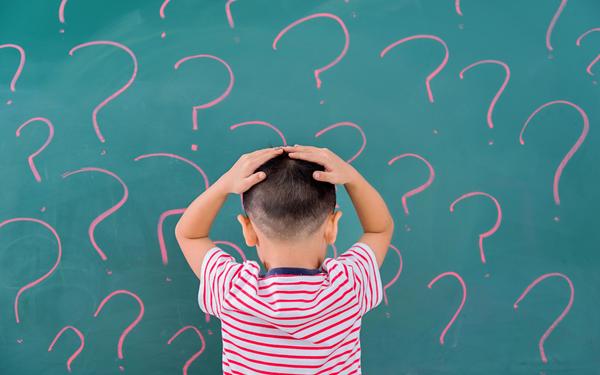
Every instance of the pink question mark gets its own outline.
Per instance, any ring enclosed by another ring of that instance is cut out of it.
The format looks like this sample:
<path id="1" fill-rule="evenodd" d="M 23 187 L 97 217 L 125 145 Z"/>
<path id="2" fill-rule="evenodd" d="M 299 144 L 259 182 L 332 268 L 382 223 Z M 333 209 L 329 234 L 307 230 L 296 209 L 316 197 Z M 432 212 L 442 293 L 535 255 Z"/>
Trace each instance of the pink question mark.
<path id="1" fill-rule="evenodd" d="M 499 227 L 502 219 L 502 212 L 501 207 L 499 203 L 496 198 L 487 193 L 475 191 L 464 194 L 452 202 L 450 206 L 450 212 L 454 212 L 454 206 L 460 201 L 467 198 L 475 196 L 483 196 L 487 197 L 492 200 L 496 207 L 497 213 L 497 218 L 495 223 L 493 227 L 489 230 L 483 233 L 479 234 L 479 246 L 481 259 L 482 263 L 486 263 L 486 260 L 483 245 L 483 239 L 488 237 L 495 233 Z"/>
<path id="2" fill-rule="evenodd" d="M 97 317 L 99 313 L 102 309 L 105 304 L 114 296 L 120 294 L 124 294 L 128 295 L 132 297 L 138 302 L 139 306 L 139 311 L 138 315 L 134 321 L 128 325 L 124 331 L 120 335 L 118 343 L 118 358 L 122 360 L 124 358 L 123 353 L 123 343 L 125 338 L 130 332 L 141 320 L 144 314 L 144 306 L 143 302 L 138 295 L 128 290 L 117 290 L 112 292 L 102 300 L 95 313 L 94 312 L 94 317 Z M 121 366 L 121 370 L 123 370 Z"/>
<path id="3" fill-rule="evenodd" d="M 162 19 L 165 19 L 165 9 L 168 4 L 169 4 L 170 0 L 164 0 L 159 10 L 159 14 Z M 160 34 L 163 39 L 166 37 L 166 33 L 164 31 Z"/>
<path id="4" fill-rule="evenodd" d="M 65 23 L 64 12 L 65 7 L 68 0 L 61 0 L 61 2 L 59 6 L 59 20 L 61 24 L 63 24 Z M 64 33 L 65 30 L 61 28 L 59 31 L 60 33 Z"/>
<path id="5" fill-rule="evenodd" d="M 548 50 L 549 51 L 553 51 L 553 48 L 550 41 L 552 32 L 557 21 L 559 17 L 567 3 L 567 0 L 561 0 L 560 6 L 559 7 L 555 13 L 547 29 L 546 36 L 546 46 Z"/>
<path id="6" fill-rule="evenodd" d="M 219 62 L 225 66 L 228 72 L 229 76 L 229 82 L 228 86 L 224 92 L 220 96 L 213 100 L 205 104 L 194 106 L 192 115 L 193 119 L 193 129 L 194 131 L 198 130 L 198 125 L 197 114 L 198 110 L 212 107 L 216 105 L 227 97 L 231 91 L 235 82 L 235 78 L 232 70 L 228 63 L 218 57 L 212 55 L 204 54 L 199 54 L 185 57 L 176 62 L 174 66 L 175 69 L 178 69 L 181 64 L 191 59 L 208 58 Z M 197 150 L 197 145 L 192 145 L 192 150 L 195 151 Z"/>
<path id="7" fill-rule="evenodd" d="M 589 129 L 589 120 L 585 111 L 574 103 L 563 100 L 555 100 L 542 105 L 535 110 L 529 117 L 525 123 L 520 133 L 519 139 L 521 144 L 524 145 L 523 134 L 531 119 L 544 108 L 552 105 L 561 104 L 569 105 L 577 110 L 580 114 L 583 120 L 583 129 L 578 139 L 561 162 L 555 173 L 553 187 L 554 198 L 556 205 L 560 205 L 560 200 L 558 188 L 559 183 L 562 172 L 568 162 L 581 145 L 585 139 Z"/>
<path id="8" fill-rule="evenodd" d="M 199 351 L 193 354 L 185 363 L 183 367 L 183 375 L 187 375 L 188 368 L 203 352 L 205 350 L 206 344 L 205 340 L 203 336 L 199 330 L 195 326 L 189 325 L 183 327 L 179 330 L 168 340 L 167 344 L 170 345 L 173 341 L 176 338 L 185 331 L 190 329 L 194 331 L 200 339 L 201 343 L 201 347 Z"/>
<path id="9" fill-rule="evenodd" d="M 426 81 L 426 87 L 428 95 L 429 100 L 432 104 L 434 102 L 434 98 L 431 89 L 430 85 L 430 81 L 442 70 L 447 63 L 449 58 L 449 52 L 448 48 L 446 44 L 442 39 L 437 36 L 433 35 L 416 35 L 408 37 L 399 40 L 389 45 L 383 49 L 380 53 L 380 58 L 382 58 L 393 48 L 405 42 L 417 39 L 428 39 L 435 40 L 443 46 L 445 50 L 445 56 L 441 64 L 431 73 L 427 76 Z"/>
<path id="10" fill-rule="evenodd" d="M 237 0 L 228 0 L 225 6 L 226 14 L 230 28 L 234 29 L 234 21 L 231 12 L 231 4 Z"/>
<path id="11" fill-rule="evenodd" d="M 346 160 L 347 163 L 351 163 L 354 160 L 361 154 L 365 147 L 367 142 L 366 137 L 364 132 L 360 126 L 354 123 L 344 121 L 346 122 L 340 122 L 332 124 L 321 130 L 315 133 L 315 137 L 319 137 L 323 134 L 335 128 L 340 127 L 349 127 L 354 128 L 358 130 L 361 136 L 362 140 L 362 144 L 359 150 L 350 159 Z"/>
<path id="12" fill-rule="evenodd" d="M 468 70 L 478 65 L 483 64 L 495 64 L 499 65 L 504 68 L 505 72 L 505 76 L 504 81 L 492 100 L 488 109 L 487 116 L 487 121 L 489 128 L 493 128 L 494 126 L 492 118 L 492 114 L 496 104 L 506 87 L 510 79 L 511 74 L 510 69 L 507 64 L 501 61 L 497 60 L 480 60 L 464 68 L 459 74 L 461 81 L 463 78 L 463 74 Z M 490 141 L 490 145 L 494 142 Z"/>
<path id="13" fill-rule="evenodd" d="M 463 14 L 461 10 L 460 0 L 455 0 L 455 9 L 458 15 L 463 16 Z"/>
<path id="14" fill-rule="evenodd" d="M 160 215 L 157 227 L 157 234 L 163 265 L 168 265 L 168 256 L 164 238 L 164 222 L 166 218 L 170 216 L 183 214 L 186 208 L 179 208 L 165 211 Z M 134 161 L 152 157 L 167 157 L 182 161 L 191 166 L 202 175 L 206 191 L 210 185 L 206 173 L 195 163 L 188 159 L 178 155 L 169 153 L 153 153 L 151 154 L 145 154 L 137 156 Z"/>
<path id="15" fill-rule="evenodd" d="M 43 145 L 35 152 L 28 157 L 28 162 L 31 169 L 37 182 L 41 182 L 41 178 L 35 165 L 34 159 L 40 152 L 46 148 L 52 139 L 54 134 L 54 128 L 52 124 L 48 119 L 41 117 L 36 117 L 31 119 L 20 125 L 16 131 L 16 136 L 19 137 L 22 128 L 35 121 L 39 121 L 43 122 L 47 125 L 49 129 L 49 133 L 48 137 Z"/>
<path id="16" fill-rule="evenodd" d="M 454 322 L 462 309 L 465 303 L 467 294 L 466 286 L 464 281 L 460 275 L 454 272 L 444 272 L 437 276 L 427 285 L 431 290 L 432 285 L 436 283 L 440 279 L 447 276 L 452 276 L 456 278 L 460 282 L 462 289 L 462 298 L 460 306 L 454 314 L 450 321 L 446 326 L 440 336 L 440 344 L 444 346 L 444 338 L 446 333 L 450 327 Z"/>
<path id="17" fill-rule="evenodd" d="M 278 134 L 282 141 L 284 146 L 288 145 L 287 144 L 285 137 L 281 131 L 275 126 L 267 122 L 259 120 L 251 120 L 253 121 L 248 121 L 240 123 L 235 124 L 230 126 L 230 130 L 234 130 L 239 127 L 251 125 L 258 125 L 267 127 L 273 130 Z"/>
<path id="18" fill-rule="evenodd" d="M 49 271 L 41 277 L 31 282 L 24 286 L 19 289 L 15 298 L 14 305 L 15 318 L 17 323 L 20 323 L 19 313 L 18 309 L 18 305 L 19 299 L 22 293 L 31 288 L 37 285 L 49 277 L 55 270 L 60 262 L 62 255 L 62 247 L 60 238 L 58 234 L 54 228 L 49 224 L 44 221 L 35 218 L 27 217 L 18 217 L 16 218 L 8 219 L 0 222 L 0 228 L 9 223 L 13 222 L 24 221 L 28 221 L 37 223 L 42 225 L 52 232 L 57 242 L 58 254 L 55 263 Z"/>
<path id="19" fill-rule="evenodd" d="M 540 339 L 539 344 L 539 349 L 542 361 L 547 364 L 547 358 L 545 354 L 544 348 L 544 344 L 545 340 L 549 337 L 550 333 L 554 330 L 557 325 L 566 315 L 569 311 L 573 303 L 574 297 L 574 289 L 573 285 L 571 281 L 568 277 L 561 273 L 548 273 L 539 277 L 532 282 L 524 291 L 519 297 L 516 301 L 513 306 L 515 310 L 518 308 L 518 303 L 528 294 L 530 290 L 543 280 L 550 277 L 560 277 L 567 281 L 570 289 L 570 294 L 569 301 L 566 307 L 563 311 L 558 317 L 546 331 Z"/>
<path id="20" fill-rule="evenodd" d="M 388 161 L 388 165 L 392 165 L 395 161 L 407 157 L 413 157 L 419 159 L 425 163 L 429 170 L 429 175 L 428 179 L 425 183 L 418 187 L 406 193 L 402 197 L 402 203 L 406 216 L 409 212 L 407 205 L 407 198 L 415 195 L 423 191 L 432 184 L 435 177 L 435 172 L 432 166 L 426 159 L 419 155 L 411 153 L 406 153 L 394 157 Z"/>
<path id="21" fill-rule="evenodd" d="M 576 41 L 576 46 L 580 47 L 582 39 L 584 38 L 591 33 L 600 31 L 600 28 L 592 28 L 579 36 Z M 591 70 L 594 65 L 599 61 L 600 61 L 600 54 L 598 54 L 591 63 L 587 66 L 586 71 L 589 75 L 594 75 L 594 74 Z"/>
<path id="22" fill-rule="evenodd" d="M 71 175 L 84 172 L 100 172 L 109 175 L 118 181 L 123 188 L 123 196 L 119 202 L 95 218 L 90 225 L 88 229 L 88 235 L 91 243 L 96 251 L 100 256 L 103 261 L 107 261 L 107 256 L 105 254 L 96 242 L 94 232 L 97 225 L 107 217 L 116 211 L 127 201 L 128 195 L 128 187 L 119 176 L 109 170 L 93 167 L 87 167 L 76 170 L 63 173 L 61 177 L 65 178 Z"/>
<path id="23" fill-rule="evenodd" d="M 26 61 L 26 55 L 24 50 L 21 46 L 14 44 L 1 44 L 0 49 L 7 48 L 14 48 L 19 52 L 20 56 L 20 62 L 18 67 L 11 81 L 10 86 L 10 90 L 15 93 L 15 86 L 18 79 L 23 69 L 24 65 Z M 6 104 L 11 104 L 13 100 L 8 100 Z"/>
<path id="24" fill-rule="evenodd" d="M 102 143 L 104 143 L 105 139 L 101 133 L 98 125 L 97 118 L 99 111 L 112 100 L 124 92 L 128 88 L 129 88 L 134 81 L 138 70 L 138 63 L 135 54 L 126 46 L 120 43 L 112 41 L 93 41 L 80 44 L 72 48 L 68 54 L 72 56 L 75 51 L 82 48 L 94 45 L 109 45 L 117 47 L 128 53 L 132 60 L 133 64 L 133 72 L 130 78 L 126 84 L 95 107 L 92 114 L 93 126 L 97 136 Z M 105 151 L 103 150 L 102 154 L 104 155 Z"/>
<path id="25" fill-rule="evenodd" d="M 78 337 L 79 337 L 80 341 L 80 345 L 78 349 L 68 358 L 67 363 L 67 368 L 70 373 L 71 371 L 71 365 L 74 359 L 80 354 L 83 349 L 85 345 L 85 341 L 84 336 L 80 330 L 73 326 L 67 325 L 60 330 L 51 343 L 48 349 L 48 352 L 52 351 L 53 348 L 58 339 L 62 336 L 65 331 L 69 329 L 75 332 Z"/>
<path id="26" fill-rule="evenodd" d="M 397 271 L 395 275 L 383 288 L 383 292 L 384 302 L 387 307 L 388 304 L 388 299 L 386 290 L 392 285 L 394 284 L 399 277 L 402 271 L 403 267 L 403 259 L 400 251 L 394 245 L 390 244 L 390 246 L 397 254 L 399 258 L 399 266 Z"/>
<path id="27" fill-rule="evenodd" d="M 325 66 L 314 70 L 314 75 L 316 82 L 317 89 L 320 89 L 322 83 L 320 78 L 320 74 L 328 70 L 337 64 L 345 55 L 349 47 L 350 39 L 348 31 L 343 21 L 336 15 L 329 13 L 316 13 L 302 18 L 295 21 L 280 31 L 273 41 L 272 46 L 273 50 L 277 50 L 277 44 L 281 37 L 291 29 L 296 26 L 302 23 L 315 18 L 329 18 L 335 20 L 339 24 L 343 31 L 345 36 L 345 43 L 342 52 L 331 62 Z"/>

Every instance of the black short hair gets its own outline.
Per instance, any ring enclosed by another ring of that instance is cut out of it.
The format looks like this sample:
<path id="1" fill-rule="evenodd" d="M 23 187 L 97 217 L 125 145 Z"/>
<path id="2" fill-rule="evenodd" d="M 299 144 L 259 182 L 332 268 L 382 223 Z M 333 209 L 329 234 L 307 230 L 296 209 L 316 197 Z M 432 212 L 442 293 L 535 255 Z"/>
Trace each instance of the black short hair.
<path id="1" fill-rule="evenodd" d="M 285 150 L 282 154 L 272 158 L 255 170 L 255 172 L 262 171 L 266 173 L 266 178 L 254 185 L 242 194 L 243 207 L 247 214 L 255 225 L 270 239 L 284 242 L 291 241 L 313 234 L 323 223 L 329 213 L 334 211 L 336 204 L 336 194 L 335 185 L 327 182 L 319 181 L 313 178 L 313 171 L 323 171 L 324 167 L 319 164 L 304 160 L 290 158 Z"/>

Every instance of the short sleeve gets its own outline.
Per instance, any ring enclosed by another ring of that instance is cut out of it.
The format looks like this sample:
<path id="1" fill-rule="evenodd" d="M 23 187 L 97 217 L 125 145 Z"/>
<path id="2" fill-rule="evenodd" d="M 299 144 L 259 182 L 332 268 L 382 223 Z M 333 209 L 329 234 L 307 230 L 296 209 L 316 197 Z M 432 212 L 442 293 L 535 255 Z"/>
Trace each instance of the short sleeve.
<path id="1" fill-rule="evenodd" d="M 198 301 L 202 311 L 209 314 L 220 318 L 223 302 L 227 296 L 235 278 L 238 276 L 243 264 L 238 263 L 233 257 L 218 247 L 214 247 L 208 251 L 204 258 L 201 268 L 200 277 L 200 282 L 198 296 Z"/>
<path id="2" fill-rule="evenodd" d="M 343 264 L 348 271 L 350 278 L 354 285 L 361 308 L 363 314 L 379 305 L 383 297 L 383 291 L 380 273 L 374 252 L 367 244 L 358 241 L 336 259 Z"/>

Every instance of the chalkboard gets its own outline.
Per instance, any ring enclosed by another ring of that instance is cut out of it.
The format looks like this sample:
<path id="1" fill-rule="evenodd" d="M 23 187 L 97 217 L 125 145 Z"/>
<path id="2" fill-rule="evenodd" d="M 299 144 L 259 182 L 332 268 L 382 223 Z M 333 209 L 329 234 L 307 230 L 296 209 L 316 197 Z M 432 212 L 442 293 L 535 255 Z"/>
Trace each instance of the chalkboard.
<path id="1" fill-rule="evenodd" d="M 382 193 L 395 219 L 396 231 L 381 271 L 386 296 L 382 304 L 364 317 L 361 336 L 363 374 L 600 374 L 600 230 L 600 167 L 600 141 L 595 130 L 599 117 L 600 2 L 595 0 L 463 1 L 456 0 L 214 1 L 128 1 L 3 1 L 0 5 L 0 153 L 2 184 L 0 203 L 0 374 L 105 374 L 218 374 L 221 368 L 220 321 L 206 318 L 197 303 L 198 281 L 188 267 L 174 237 L 174 227 L 184 208 L 232 165 L 242 153 L 280 144 L 307 144 L 329 148 L 356 167 Z M 212 227 L 211 239 L 238 259 L 258 259 L 254 250 L 245 246 L 236 214 L 243 213 L 239 196 L 230 196 Z M 341 253 L 361 236 L 360 224 L 344 187 L 338 186 L 338 209 L 344 212 L 337 239 L 328 256 Z"/>

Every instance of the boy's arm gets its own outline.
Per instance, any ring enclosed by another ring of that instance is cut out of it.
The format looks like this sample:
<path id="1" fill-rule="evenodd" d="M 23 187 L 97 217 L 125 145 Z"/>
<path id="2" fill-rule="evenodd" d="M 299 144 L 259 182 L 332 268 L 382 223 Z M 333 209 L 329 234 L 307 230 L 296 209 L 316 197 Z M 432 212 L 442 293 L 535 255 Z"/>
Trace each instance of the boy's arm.
<path id="1" fill-rule="evenodd" d="M 362 225 L 364 233 L 359 241 L 369 245 L 375 254 L 378 265 L 380 267 L 388 250 L 391 240 L 394 228 L 393 218 L 389 212 L 385 203 L 379 194 L 362 176 L 355 168 L 328 149 L 311 146 L 293 145 L 295 146 L 284 146 L 290 157 L 315 162 L 324 166 L 324 171 L 315 171 L 313 175 L 315 179 L 334 184 L 343 184 L 350 196 Z"/>
<path id="2" fill-rule="evenodd" d="M 229 193 L 220 179 L 195 199 L 186 209 L 176 226 L 175 231 L 175 235 L 181 249 L 189 265 L 198 278 L 200 278 L 200 271 L 205 254 L 211 249 L 216 246 L 208 236 L 212 224 L 222 206 L 226 200 Z"/>
<path id="3" fill-rule="evenodd" d="M 216 246 L 208 236 L 211 226 L 219 211 L 230 193 L 241 194 L 267 177 L 264 172 L 255 172 L 256 169 L 267 161 L 283 152 L 280 147 L 263 149 L 242 155 L 235 164 L 212 185 L 199 196 L 187 207 L 175 228 L 175 236 L 189 265 L 199 279 L 202 265 L 206 253 Z"/>
<path id="4" fill-rule="evenodd" d="M 377 191 L 356 169 L 352 168 L 354 172 L 351 180 L 344 185 L 352 201 L 363 228 L 364 233 L 358 241 L 368 244 L 375 254 L 379 268 L 382 265 L 390 244 L 394 229 L 394 224 L 393 219 L 383 199 Z"/>

